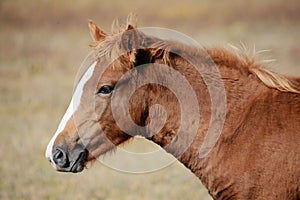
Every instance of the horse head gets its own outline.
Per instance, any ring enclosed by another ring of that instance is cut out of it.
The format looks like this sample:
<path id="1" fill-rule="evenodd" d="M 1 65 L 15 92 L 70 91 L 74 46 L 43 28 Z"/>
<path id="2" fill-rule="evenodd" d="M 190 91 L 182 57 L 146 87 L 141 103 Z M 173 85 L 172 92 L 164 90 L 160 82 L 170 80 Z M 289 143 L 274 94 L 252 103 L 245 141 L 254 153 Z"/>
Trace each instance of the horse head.
<path id="1" fill-rule="evenodd" d="M 160 108 L 156 106 L 157 111 L 156 115 L 154 109 L 150 110 L 150 106 L 158 103 L 171 108 L 176 112 L 176 106 L 169 101 L 169 103 L 158 102 L 158 98 L 147 98 L 151 95 L 154 96 L 162 93 L 165 99 L 173 95 L 171 92 L 166 90 L 163 86 L 142 84 L 151 74 L 155 74 L 156 79 L 163 79 L 163 77 L 156 77 L 157 73 L 145 70 L 146 66 L 138 68 L 144 64 L 153 62 L 154 57 L 153 53 L 162 57 L 161 52 L 145 47 L 150 45 L 155 39 L 151 37 L 147 37 L 141 32 L 136 29 L 129 23 L 124 30 L 114 34 L 108 35 L 98 27 L 90 20 L 89 25 L 93 41 L 94 49 L 88 60 L 90 64 L 82 72 L 79 80 L 76 84 L 70 105 L 62 119 L 56 132 L 48 145 L 46 152 L 46 156 L 56 170 L 60 171 L 81 172 L 88 162 L 113 149 L 118 145 L 128 140 L 133 136 L 138 135 L 142 135 L 149 138 L 151 135 L 148 125 L 162 128 L 162 122 L 166 120 L 164 115 L 163 120 L 150 120 L 148 115 L 154 115 L 159 116 L 158 112 Z"/>

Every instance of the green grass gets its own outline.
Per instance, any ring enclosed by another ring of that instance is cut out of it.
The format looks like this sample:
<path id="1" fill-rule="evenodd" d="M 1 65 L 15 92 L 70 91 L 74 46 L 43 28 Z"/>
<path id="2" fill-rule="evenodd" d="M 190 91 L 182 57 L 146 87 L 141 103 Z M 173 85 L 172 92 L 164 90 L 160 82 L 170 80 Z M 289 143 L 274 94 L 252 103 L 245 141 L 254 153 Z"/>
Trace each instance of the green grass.
<path id="1" fill-rule="evenodd" d="M 60 120 L 71 97 L 73 83 L 77 70 L 84 58 L 90 50 L 88 46 L 90 39 L 86 23 L 91 17 L 98 24 L 106 30 L 110 30 L 110 24 L 115 17 L 125 18 L 127 14 L 133 11 L 138 13 L 140 26 L 159 26 L 175 29 L 189 35 L 203 44 L 214 45 L 224 45 L 228 43 L 238 44 L 240 39 L 251 47 L 255 42 L 257 49 L 272 49 L 271 53 L 266 54 L 265 58 L 274 58 L 278 61 L 270 67 L 281 72 L 294 75 L 300 74 L 299 44 L 300 26 L 299 1 L 295 0 L 286 1 L 276 0 L 263 1 L 255 0 L 250 3 L 234 0 L 224 2 L 214 1 L 198 1 L 194 0 L 182 1 L 126 1 L 118 0 L 113 2 L 88 0 L 84 1 L 38 1 L 30 0 L 25 2 L 20 0 L 10 1 L 0 1 L 0 142 L 0 199 L 105 199 L 109 200 L 120 199 L 128 200 L 141 199 L 209 199 L 207 192 L 198 179 L 180 164 L 176 162 L 170 166 L 156 172 L 137 175 L 121 173 L 111 169 L 96 161 L 94 166 L 80 174 L 67 174 L 55 172 L 44 157 L 44 151 Z M 133 150 L 145 147 L 139 141 L 124 147 L 128 150 Z M 147 146 L 146 149 L 152 149 L 157 147 Z"/>

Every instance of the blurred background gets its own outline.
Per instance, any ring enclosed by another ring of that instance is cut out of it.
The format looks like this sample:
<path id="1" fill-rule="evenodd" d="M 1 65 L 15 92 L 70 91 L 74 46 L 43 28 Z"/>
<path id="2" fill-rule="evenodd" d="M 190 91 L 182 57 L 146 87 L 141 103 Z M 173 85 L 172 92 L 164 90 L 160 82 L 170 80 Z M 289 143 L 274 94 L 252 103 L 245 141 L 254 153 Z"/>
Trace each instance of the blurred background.
<path id="1" fill-rule="evenodd" d="M 56 173 L 44 157 L 45 148 L 55 131 L 69 103 L 73 88 L 73 83 L 78 69 L 85 56 L 92 50 L 87 46 L 91 41 L 87 24 L 88 19 L 92 19 L 104 30 L 109 32 L 112 21 L 117 17 L 122 22 L 131 11 L 137 13 L 139 27 L 155 26 L 173 29 L 186 34 L 195 39 L 201 44 L 211 46 L 223 46 L 228 43 L 239 45 L 241 40 L 252 50 L 255 43 L 256 50 L 268 49 L 273 50 L 264 56 L 265 59 L 277 59 L 269 66 L 272 70 L 291 75 L 300 75 L 300 0 L 254 0 L 250 1 L 230 0 L 225 1 L 215 0 L 182 0 L 163 1 L 159 0 L 145 1 L 117 0 L 113 1 L 79 0 L 72 1 L 48 0 L 0 0 L 0 7 L 0 162 L 0 199 L 106 199 L 110 200 L 121 199 L 127 200 L 172 199 L 210 199 L 206 190 L 198 179 L 180 164 L 176 162 L 168 167 L 153 173 L 136 175 L 123 173 L 110 169 L 97 161 L 91 168 L 79 174 Z"/>

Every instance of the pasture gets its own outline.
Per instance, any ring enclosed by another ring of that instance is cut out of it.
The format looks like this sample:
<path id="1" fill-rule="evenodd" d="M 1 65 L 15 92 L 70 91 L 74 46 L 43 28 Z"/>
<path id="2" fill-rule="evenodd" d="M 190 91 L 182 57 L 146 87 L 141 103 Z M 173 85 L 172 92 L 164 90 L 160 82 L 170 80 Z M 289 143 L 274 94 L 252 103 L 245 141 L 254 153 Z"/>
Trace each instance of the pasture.
<path id="1" fill-rule="evenodd" d="M 118 0 L 113 2 L 92 0 L 82 1 L 40 1 L 2 0 L 0 4 L 0 141 L 0 199 L 125 199 L 211 199 L 197 178 L 178 162 L 156 172 L 141 174 L 130 174 L 118 172 L 98 162 L 88 169 L 79 174 L 68 174 L 55 172 L 44 157 L 45 149 L 57 126 L 70 100 L 73 88 L 73 82 L 80 64 L 91 49 L 88 45 L 91 41 L 87 25 L 88 19 L 93 19 L 100 27 L 109 32 L 112 21 L 117 17 L 122 21 L 131 12 L 137 12 L 139 20 L 138 27 L 154 26 L 169 28 L 179 31 L 197 40 L 200 44 L 224 46 L 228 43 L 239 46 L 240 40 L 247 45 L 252 52 L 254 45 L 257 50 L 268 49 L 273 50 L 260 56 L 265 59 L 277 59 L 269 67 L 275 71 L 293 75 L 300 75 L 300 12 L 300 4 L 298 0 L 266 0 L 262 1 L 256 0 L 250 2 L 234 0 L 224 2 L 205 0 L 201 1 L 189 0 L 184 2 L 180 1 L 124 1 Z M 158 147 L 138 140 L 122 148 L 139 151 Z M 113 158 L 114 154 L 109 154 L 105 156 Z M 119 160 L 125 164 L 127 160 Z"/>

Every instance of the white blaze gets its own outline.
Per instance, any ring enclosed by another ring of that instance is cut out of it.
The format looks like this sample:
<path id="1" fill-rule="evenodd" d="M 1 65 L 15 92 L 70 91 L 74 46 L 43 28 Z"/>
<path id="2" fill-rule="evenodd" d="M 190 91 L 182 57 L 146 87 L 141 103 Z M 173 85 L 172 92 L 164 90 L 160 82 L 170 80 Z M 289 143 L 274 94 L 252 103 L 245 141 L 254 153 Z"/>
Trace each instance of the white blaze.
<path id="1" fill-rule="evenodd" d="M 91 78 L 95 68 L 97 62 L 94 62 L 88 69 L 83 76 L 77 86 L 73 95 L 70 103 L 65 114 L 64 115 L 54 135 L 50 141 L 47 147 L 45 155 L 47 159 L 50 159 L 53 167 L 56 168 L 56 166 L 54 162 L 53 161 L 52 151 L 54 142 L 57 137 L 64 129 L 68 121 L 78 108 L 80 104 L 82 95 L 83 93 L 83 89 L 87 81 Z"/>

